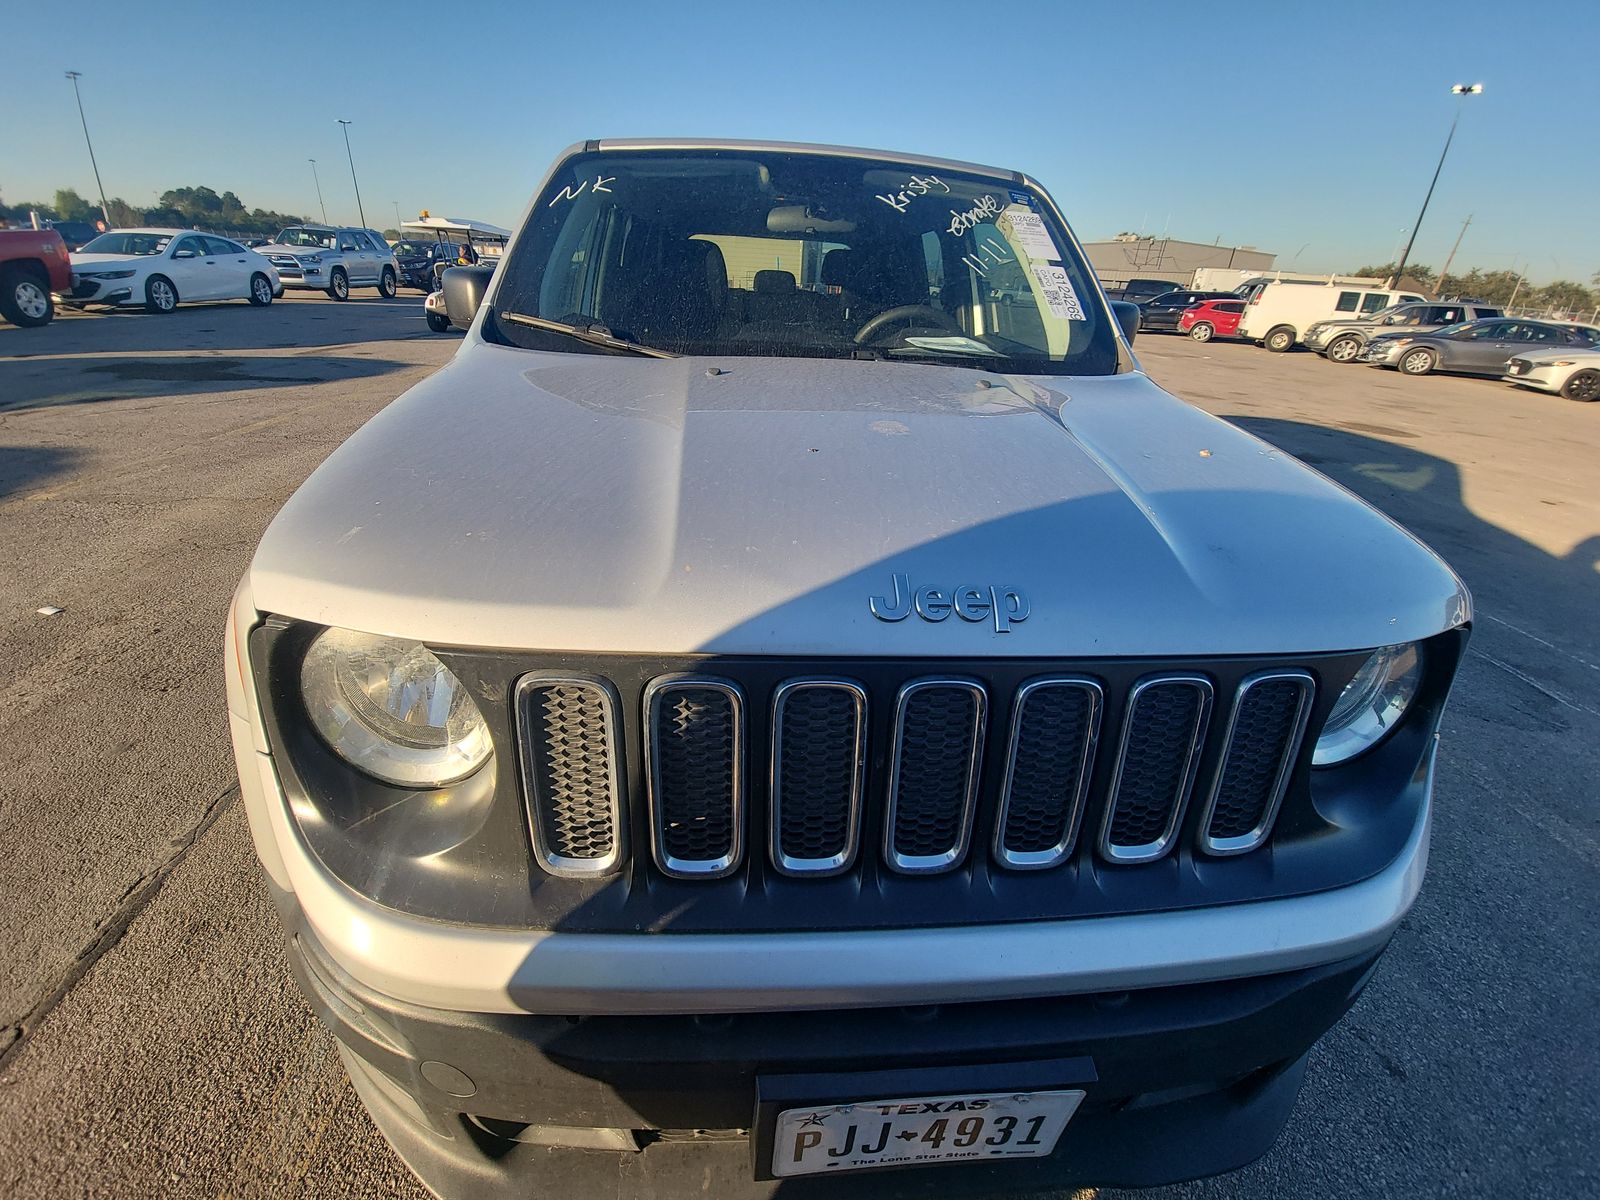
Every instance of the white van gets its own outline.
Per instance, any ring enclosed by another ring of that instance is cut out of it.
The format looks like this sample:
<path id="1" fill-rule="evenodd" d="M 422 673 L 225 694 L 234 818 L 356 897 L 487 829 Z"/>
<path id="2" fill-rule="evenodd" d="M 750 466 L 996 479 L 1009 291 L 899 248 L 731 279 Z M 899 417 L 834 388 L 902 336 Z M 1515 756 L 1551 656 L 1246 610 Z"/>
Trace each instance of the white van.
<path id="1" fill-rule="evenodd" d="M 1237 336 L 1254 341 L 1275 352 L 1289 351 L 1300 339 L 1301 334 L 1315 322 L 1347 315 L 1354 317 L 1368 316 L 1395 304 L 1425 300 L 1419 295 L 1352 284 L 1270 280 L 1258 280 L 1241 289 L 1246 305 Z"/>

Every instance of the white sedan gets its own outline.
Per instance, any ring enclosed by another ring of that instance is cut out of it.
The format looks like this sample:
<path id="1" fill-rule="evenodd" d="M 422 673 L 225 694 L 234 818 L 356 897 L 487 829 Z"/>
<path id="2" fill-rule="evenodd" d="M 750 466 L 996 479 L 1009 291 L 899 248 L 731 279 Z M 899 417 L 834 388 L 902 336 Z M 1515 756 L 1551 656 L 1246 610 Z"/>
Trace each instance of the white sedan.
<path id="1" fill-rule="evenodd" d="M 194 231 L 141 228 L 116 230 L 99 235 L 71 255 L 72 290 L 62 301 L 80 307 L 89 304 L 142 305 L 152 313 L 170 313 L 179 303 L 247 299 L 254 306 L 266 306 L 284 290 L 276 270 L 266 258 L 231 240 Z"/>
<path id="2" fill-rule="evenodd" d="M 1600 349 L 1569 348 L 1557 350 L 1547 350 L 1519 355 L 1508 360 L 1504 380 L 1513 384 L 1557 394 L 1570 400 L 1589 402 L 1600 401 Z"/>

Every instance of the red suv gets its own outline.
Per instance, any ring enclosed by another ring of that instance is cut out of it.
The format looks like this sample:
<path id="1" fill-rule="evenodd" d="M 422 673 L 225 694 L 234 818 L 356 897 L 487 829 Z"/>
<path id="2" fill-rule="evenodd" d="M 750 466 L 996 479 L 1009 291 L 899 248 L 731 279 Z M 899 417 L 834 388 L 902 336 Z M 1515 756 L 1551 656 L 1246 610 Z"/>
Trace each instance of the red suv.
<path id="1" fill-rule="evenodd" d="M 1227 337 L 1236 336 L 1246 303 L 1241 299 L 1210 299 L 1190 306 L 1179 315 L 1176 329 L 1198 342 L 1206 342 L 1217 336 Z"/>

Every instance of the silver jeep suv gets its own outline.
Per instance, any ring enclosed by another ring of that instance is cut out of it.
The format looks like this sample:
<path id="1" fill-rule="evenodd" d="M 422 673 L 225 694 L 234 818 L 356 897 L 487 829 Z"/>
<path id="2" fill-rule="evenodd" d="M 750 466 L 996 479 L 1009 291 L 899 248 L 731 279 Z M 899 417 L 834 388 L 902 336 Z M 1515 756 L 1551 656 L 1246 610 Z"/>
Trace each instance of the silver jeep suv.
<path id="1" fill-rule="evenodd" d="M 1133 307 L 1110 305 L 1053 199 L 1025 174 L 965 162 L 827 146 L 676 140 L 586 141 L 559 156 L 498 269 L 451 268 L 442 289 L 465 333 L 459 353 L 332 453 L 271 523 L 234 598 L 225 654 L 232 740 L 255 847 L 286 928 L 290 966 L 384 1136 L 438 1197 L 891 1195 L 1152 1185 L 1234 1169 L 1266 1151 L 1290 1114 L 1313 1045 L 1359 995 L 1423 883 L 1438 728 L 1471 618 L 1464 585 L 1421 543 L 1325 477 L 1158 388 L 1130 352 Z"/>
<path id="2" fill-rule="evenodd" d="M 1409 303 L 1392 306 L 1364 318 L 1349 318 L 1318 321 L 1309 327 L 1302 336 L 1303 344 L 1335 363 L 1347 363 L 1355 361 L 1368 340 L 1376 334 L 1406 329 L 1411 332 L 1426 332 L 1460 322 L 1501 315 L 1501 309 L 1477 303 L 1463 302 Z"/>
<path id="3" fill-rule="evenodd" d="M 255 248 L 275 266 L 286 289 L 321 290 L 337 300 L 347 300 L 352 287 L 375 287 L 383 298 L 392 298 L 398 292 L 399 264 L 382 234 L 370 229 L 307 224 L 285 228 L 268 244 Z"/>

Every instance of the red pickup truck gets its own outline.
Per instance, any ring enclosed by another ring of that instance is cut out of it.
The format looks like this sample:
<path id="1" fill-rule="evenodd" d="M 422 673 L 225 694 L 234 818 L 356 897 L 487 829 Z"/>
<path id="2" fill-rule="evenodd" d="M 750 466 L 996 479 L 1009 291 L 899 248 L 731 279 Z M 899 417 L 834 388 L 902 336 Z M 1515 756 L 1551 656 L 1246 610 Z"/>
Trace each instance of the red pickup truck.
<path id="1" fill-rule="evenodd" d="M 23 230 L 0 231 L 0 314 L 13 325 L 29 327 L 48 324 L 54 316 L 53 293 L 68 293 L 71 289 L 71 263 L 67 248 L 60 234 L 54 230 Z"/>

